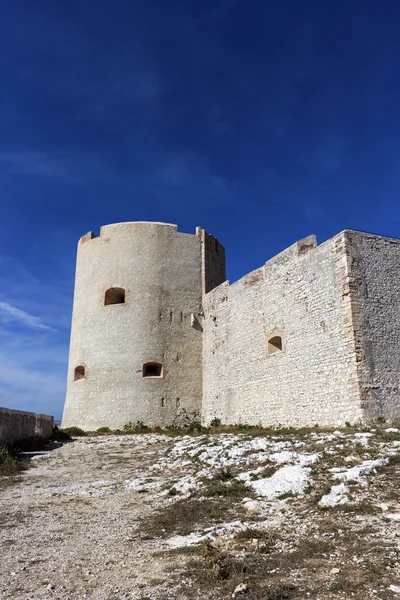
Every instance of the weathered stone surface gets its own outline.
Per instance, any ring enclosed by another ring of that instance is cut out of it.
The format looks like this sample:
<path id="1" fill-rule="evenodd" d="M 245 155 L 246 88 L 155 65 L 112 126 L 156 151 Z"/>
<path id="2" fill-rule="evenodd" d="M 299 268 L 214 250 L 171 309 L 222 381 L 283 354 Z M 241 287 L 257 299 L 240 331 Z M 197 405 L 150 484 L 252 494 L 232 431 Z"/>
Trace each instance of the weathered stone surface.
<path id="1" fill-rule="evenodd" d="M 203 420 L 209 423 L 215 416 L 225 423 L 241 422 L 266 425 L 336 425 L 381 417 L 389 420 L 400 416 L 399 382 L 400 346 L 400 241 L 352 231 L 344 231 L 319 246 L 312 242 L 312 236 L 295 244 L 265 264 L 265 278 L 259 277 L 260 269 L 231 285 L 227 281 L 204 297 L 203 370 Z M 282 336 L 282 350 L 268 356 L 268 340 L 275 335 Z"/>
<path id="2" fill-rule="evenodd" d="M 20 440 L 26 440 L 30 438 L 37 437 L 47 438 L 51 436 L 53 431 L 54 421 L 53 417 L 49 415 L 39 414 L 0 407 L 0 442 L 11 443 Z"/>

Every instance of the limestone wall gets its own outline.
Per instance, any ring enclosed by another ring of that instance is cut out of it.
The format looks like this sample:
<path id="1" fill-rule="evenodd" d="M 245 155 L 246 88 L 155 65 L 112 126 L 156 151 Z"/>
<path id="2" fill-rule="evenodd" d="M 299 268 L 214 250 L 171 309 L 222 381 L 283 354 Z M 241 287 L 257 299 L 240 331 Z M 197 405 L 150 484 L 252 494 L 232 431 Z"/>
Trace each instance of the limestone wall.
<path id="1" fill-rule="evenodd" d="M 200 324 L 202 285 L 202 249 L 200 236 L 179 233 L 176 226 L 160 223 L 132 223 L 111 224 L 102 228 L 99 237 L 89 233 L 81 239 L 78 249 L 66 403 L 62 423 L 63 427 L 75 425 L 91 431 L 102 426 L 118 429 L 128 422 L 142 421 L 148 425 L 166 425 L 198 416 L 200 412 L 202 392 L 202 337 Z M 120 304 L 104 305 L 105 291 L 110 288 L 124 288 L 126 301 Z M 162 365 L 162 377 L 143 377 L 143 364 L 156 361 Z M 79 365 L 85 368 L 85 376 L 74 382 L 74 369 Z"/>
<path id="2" fill-rule="evenodd" d="M 209 234 L 203 229 L 199 227 L 196 230 L 196 234 L 199 236 L 201 245 L 201 258 L 202 280 L 202 294 L 204 295 L 222 283 L 226 280 L 226 272 L 225 249 L 219 242 L 217 238 Z"/>
<path id="3" fill-rule="evenodd" d="M 389 420 L 400 419 L 400 240 L 352 231 L 345 231 L 349 270 L 349 282 L 347 292 L 351 300 L 357 348 L 357 356 L 358 378 L 363 409 L 368 420 L 382 417 Z"/>
<path id="4" fill-rule="evenodd" d="M 52 435 L 54 423 L 54 419 L 52 416 L 0 407 L 0 442 L 10 443 L 21 440 L 26 440 L 35 437 L 39 437 L 48 438 Z"/>
<path id="5" fill-rule="evenodd" d="M 242 423 L 269 425 L 344 425 L 345 421 L 354 422 L 362 418 L 360 403 L 352 315 L 345 292 L 348 274 L 348 262 L 343 233 L 316 247 L 314 235 L 298 242 L 258 269 L 231 285 L 224 283 L 203 297 L 204 316 L 203 353 L 203 420 L 207 423 L 216 417 L 227 423 Z M 283 336 L 283 351 L 267 356 L 268 339 L 274 335 Z"/>

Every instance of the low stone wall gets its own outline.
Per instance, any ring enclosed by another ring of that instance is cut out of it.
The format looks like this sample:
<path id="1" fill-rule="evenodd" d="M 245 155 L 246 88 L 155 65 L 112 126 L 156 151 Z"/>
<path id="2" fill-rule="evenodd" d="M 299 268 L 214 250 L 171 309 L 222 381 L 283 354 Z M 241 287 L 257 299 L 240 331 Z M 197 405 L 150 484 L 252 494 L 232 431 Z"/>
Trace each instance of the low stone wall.
<path id="1" fill-rule="evenodd" d="M 26 440 L 30 438 L 37 437 L 49 438 L 52 434 L 54 423 L 54 417 L 49 415 L 39 414 L 0 407 L 0 443 L 11 443 L 20 440 Z"/>

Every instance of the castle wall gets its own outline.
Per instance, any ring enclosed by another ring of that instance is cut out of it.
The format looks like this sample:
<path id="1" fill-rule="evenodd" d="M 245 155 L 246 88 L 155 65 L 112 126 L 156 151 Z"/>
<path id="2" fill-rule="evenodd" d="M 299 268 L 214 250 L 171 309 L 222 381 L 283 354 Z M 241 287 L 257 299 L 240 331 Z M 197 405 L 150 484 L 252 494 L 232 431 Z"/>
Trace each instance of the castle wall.
<path id="1" fill-rule="evenodd" d="M 25 441 L 35 437 L 48 438 L 52 436 L 54 424 L 54 419 L 52 416 L 0 407 L 0 443 L 12 443 L 18 441 Z"/>
<path id="2" fill-rule="evenodd" d="M 317 247 L 314 236 L 298 242 L 258 269 L 231 285 L 224 283 L 203 297 L 204 319 L 203 348 L 203 421 L 208 424 L 215 416 L 225 423 L 239 423 L 298 426 L 309 425 L 344 425 L 345 421 L 354 422 L 362 418 L 355 348 L 356 343 L 353 326 L 350 298 L 345 292 L 348 281 L 348 258 L 344 242 L 344 234 L 340 234 Z M 268 340 L 274 335 L 282 336 L 283 350 L 267 356 Z"/>
<path id="3" fill-rule="evenodd" d="M 358 377 L 363 409 L 367 419 L 375 419 L 380 417 L 391 420 L 400 418 L 400 254 L 400 240 L 353 231 L 345 231 L 349 268 L 349 283 L 347 291 L 351 300 L 357 348 Z"/>
<path id="4" fill-rule="evenodd" d="M 81 239 L 78 250 L 66 404 L 62 423 L 63 427 L 75 425 L 87 430 L 94 430 L 102 426 L 118 429 L 128 422 L 142 421 L 148 425 L 165 425 L 183 422 L 187 416 L 193 418 L 200 413 L 202 392 L 202 338 L 199 324 L 202 288 L 201 243 L 200 236 L 178 233 L 177 226 L 157 223 L 121 223 L 102 227 L 99 238 L 89 234 Z M 104 305 L 105 290 L 112 287 L 125 288 L 125 304 Z M 143 377 L 143 364 L 149 361 L 162 362 L 163 377 Z M 77 365 L 85 366 L 85 377 L 74 382 L 74 370 Z"/>

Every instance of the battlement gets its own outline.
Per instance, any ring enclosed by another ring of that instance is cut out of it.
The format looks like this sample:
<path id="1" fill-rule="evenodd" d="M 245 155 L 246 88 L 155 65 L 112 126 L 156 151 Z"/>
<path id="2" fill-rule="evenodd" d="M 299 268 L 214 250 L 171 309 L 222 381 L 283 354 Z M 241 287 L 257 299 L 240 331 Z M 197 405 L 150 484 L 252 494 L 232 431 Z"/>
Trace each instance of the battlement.
<path id="1" fill-rule="evenodd" d="M 134 230 L 138 228 L 143 229 L 155 229 L 162 228 L 163 230 L 168 229 L 171 231 L 180 235 L 194 235 L 200 238 L 205 234 L 214 241 L 214 245 L 217 249 L 217 251 L 223 248 L 218 239 L 205 232 L 201 227 L 197 227 L 194 234 L 187 233 L 178 231 L 178 226 L 175 224 L 161 222 L 143 221 L 133 221 L 129 222 L 121 222 L 109 224 L 102 226 L 98 235 L 91 231 L 82 236 L 79 241 L 79 246 L 91 240 L 103 237 L 109 237 L 113 235 L 113 233 L 119 234 L 120 232 L 124 232 L 128 230 Z"/>
<path id="2" fill-rule="evenodd" d="M 317 248 L 317 240 L 315 235 L 310 235 L 296 242 L 275 256 L 270 259 L 262 266 L 248 273 L 238 280 L 232 283 L 226 281 L 210 290 L 207 294 L 207 298 L 211 293 L 214 303 L 225 301 L 228 296 L 230 288 L 234 289 L 238 287 L 248 288 L 264 282 L 268 279 L 268 274 L 280 269 L 284 269 L 293 264 L 311 251 Z"/>

